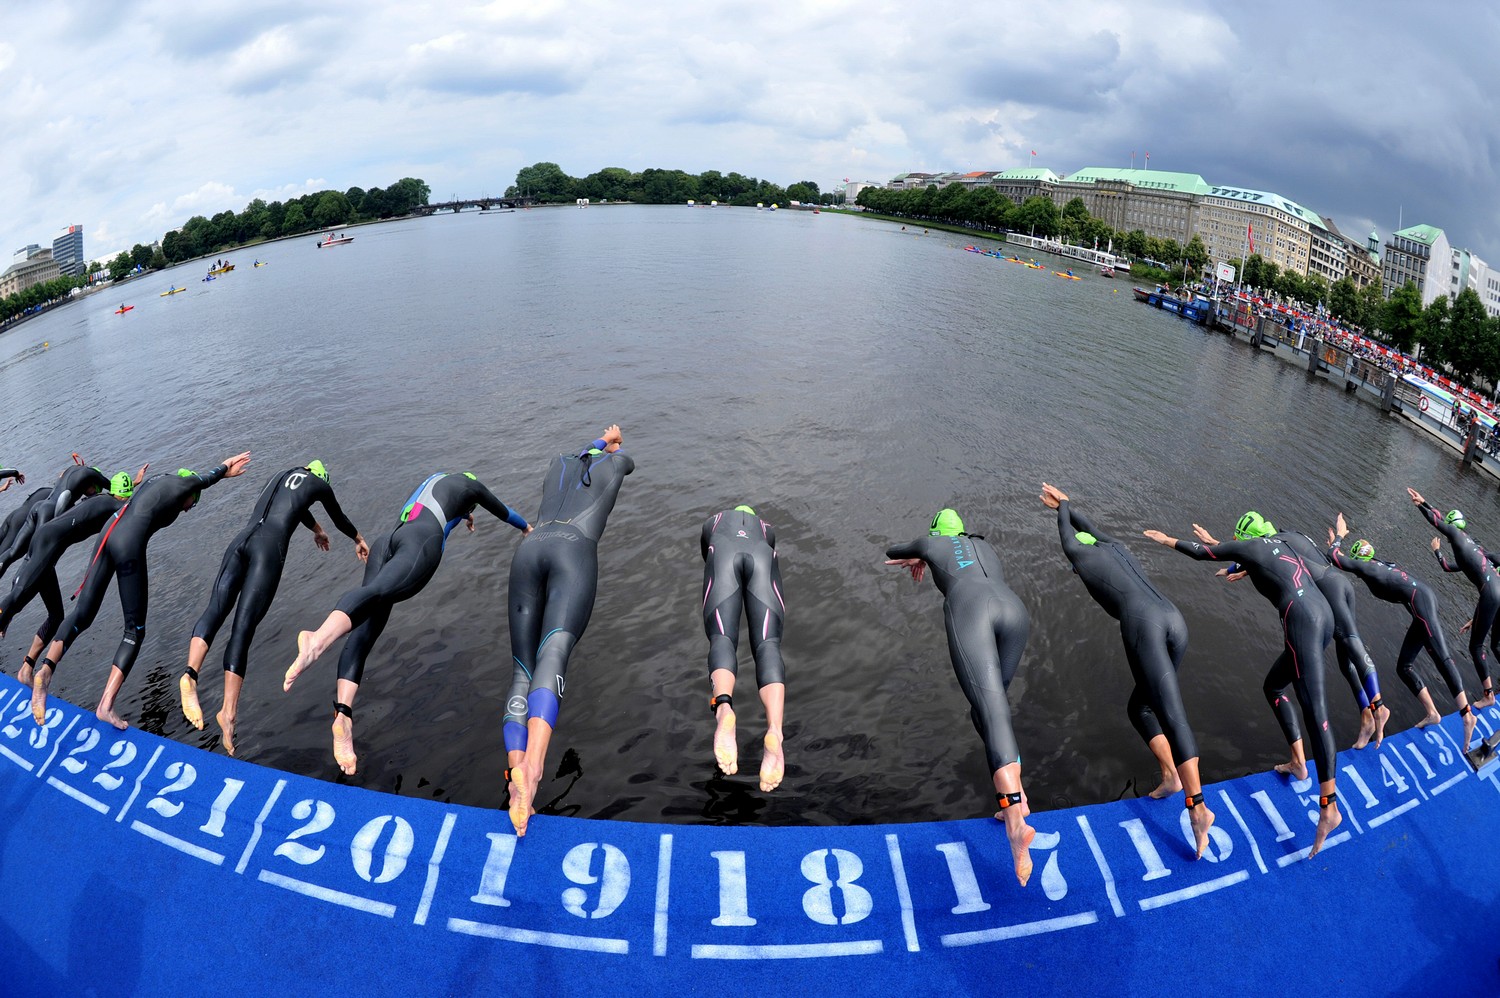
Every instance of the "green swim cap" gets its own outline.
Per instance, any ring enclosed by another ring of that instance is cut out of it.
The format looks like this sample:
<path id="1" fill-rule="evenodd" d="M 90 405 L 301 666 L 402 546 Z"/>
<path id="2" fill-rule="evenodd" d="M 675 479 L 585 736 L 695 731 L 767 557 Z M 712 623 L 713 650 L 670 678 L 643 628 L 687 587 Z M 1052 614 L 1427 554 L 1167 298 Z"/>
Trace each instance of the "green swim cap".
<path id="1" fill-rule="evenodd" d="M 955 510 L 948 508 L 942 508 L 933 518 L 930 525 L 930 534 L 934 536 L 956 536 L 964 532 L 964 525 L 962 520 Z"/>
<path id="2" fill-rule="evenodd" d="M 1352 546 L 1350 553 L 1354 558 L 1367 561 L 1373 558 L 1374 550 L 1373 546 L 1368 540 L 1360 539 Z"/>
<path id="3" fill-rule="evenodd" d="M 1463 513 L 1457 509 L 1453 509 L 1448 512 L 1445 517 L 1445 522 L 1456 527 L 1461 530 L 1466 529 L 1466 519 Z"/>
<path id="4" fill-rule="evenodd" d="M 1089 532 L 1084 531 L 1080 531 L 1075 534 L 1076 539 L 1081 543 L 1088 545 L 1095 545 L 1097 542 L 1097 538 Z"/>
<path id="5" fill-rule="evenodd" d="M 191 469 L 179 468 L 176 474 L 181 477 L 187 478 L 188 477 L 197 477 L 197 473 Z"/>
<path id="6" fill-rule="evenodd" d="M 329 475 L 322 461 L 315 458 L 306 465 L 308 471 L 325 482 L 329 482 Z"/>
<path id="7" fill-rule="evenodd" d="M 1240 518 L 1235 527 L 1235 537 L 1239 540 L 1245 540 L 1260 537 L 1270 536 L 1276 532 L 1274 526 L 1257 512 L 1253 511 L 1248 511 Z"/>
<path id="8" fill-rule="evenodd" d="M 753 516 L 757 515 L 753 508 L 742 503 L 734 508 L 735 511 L 743 512 L 749 515 Z"/>
<path id="9" fill-rule="evenodd" d="M 478 482 L 477 476 L 470 472 L 464 472 L 462 476 L 474 481 Z"/>
<path id="10" fill-rule="evenodd" d="M 112 476 L 109 486 L 109 493 L 119 499 L 129 499 L 133 493 L 133 479 L 129 472 L 121 471 Z"/>

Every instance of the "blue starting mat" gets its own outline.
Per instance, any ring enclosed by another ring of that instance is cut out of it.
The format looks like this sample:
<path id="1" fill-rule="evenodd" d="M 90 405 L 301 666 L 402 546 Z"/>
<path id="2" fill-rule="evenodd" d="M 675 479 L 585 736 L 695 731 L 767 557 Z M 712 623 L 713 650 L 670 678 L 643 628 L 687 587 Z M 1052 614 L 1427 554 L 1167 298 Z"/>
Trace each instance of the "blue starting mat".
<path id="1" fill-rule="evenodd" d="M 122 733 L 54 697 L 42 727 L 31 719 L 28 689 L 0 677 L 0 995 L 305 994 L 414 995 L 1163 994 L 1500 994 L 1500 764 L 1474 771 L 1460 750 L 1458 717 L 1338 756 L 1342 824 L 1317 857 L 1307 860 L 1317 814 L 1317 785 L 1261 773 L 1204 788 L 1217 820 L 1205 858 L 1195 861 L 1181 795 L 1032 813 L 1034 873 L 1027 888 L 1017 885 L 1001 824 L 991 819 L 842 827 L 731 827 L 647 824 L 537 816 L 519 841 L 505 813 L 373 792 L 263 768 L 130 729 Z M 1481 711 L 1480 736 L 1500 728 L 1500 709 Z"/>

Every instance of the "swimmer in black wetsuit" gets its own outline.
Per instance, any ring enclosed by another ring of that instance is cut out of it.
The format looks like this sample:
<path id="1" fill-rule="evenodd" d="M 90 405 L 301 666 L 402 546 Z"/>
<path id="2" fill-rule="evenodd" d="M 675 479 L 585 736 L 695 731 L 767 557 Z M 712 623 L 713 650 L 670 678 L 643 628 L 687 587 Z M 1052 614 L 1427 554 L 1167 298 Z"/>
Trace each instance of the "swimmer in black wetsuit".
<path id="1" fill-rule="evenodd" d="M 1339 513 L 1334 528 L 1329 530 L 1328 556 L 1335 566 L 1363 580 L 1373 596 L 1383 601 L 1404 606 L 1413 618 L 1402 644 L 1396 666 L 1398 675 L 1426 709 L 1426 715 L 1416 726 L 1420 728 L 1439 722 L 1441 718 L 1431 694 L 1415 668 L 1415 661 L 1420 651 L 1425 647 L 1453 697 L 1463 720 L 1466 750 L 1477 723 L 1441 626 L 1435 595 L 1429 587 L 1393 563 L 1373 559 L 1374 549 L 1368 540 L 1359 540 L 1345 549 L 1344 540 L 1348 533 L 1344 516 Z"/>
<path id="2" fill-rule="evenodd" d="M 54 516 L 36 531 L 10 589 L 0 601 L 0 638 L 7 630 L 10 622 L 36 595 L 41 595 L 48 612 L 47 618 L 36 633 L 17 676 L 20 682 L 31 685 L 33 667 L 42 650 L 54 636 L 64 617 L 65 611 L 55 570 L 56 564 L 67 548 L 95 534 L 130 498 L 135 483 L 128 472 L 120 472 L 111 479 L 109 492 L 84 499 L 59 516 Z"/>
<path id="3" fill-rule="evenodd" d="M 0 468 L 0 492 L 6 491 L 10 487 L 12 483 L 19 484 L 25 484 L 25 477 L 18 469 L 12 469 Z"/>
<path id="4" fill-rule="evenodd" d="M 1483 687 L 1483 694 L 1471 705 L 1478 709 L 1495 704 L 1493 681 L 1489 672 L 1486 639 L 1490 637 L 1500 610 L 1500 576 L 1481 545 L 1466 533 L 1466 519 L 1459 510 L 1450 510 L 1446 515 L 1433 507 L 1415 490 L 1408 488 L 1407 493 L 1424 517 L 1449 540 L 1455 561 L 1451 564 L 1442 555 L 1440 538 L 1433 537 L 1431 548 L 1445 572 L 1462 572 L 1479 589 L 1479 598 L 1472 616 L 1469 648 L 1472 660 Z M 1495 630 L 1490 648 L 1500 657 L 1500 630 Z"/>
<path id="5" fill-rule="evenodd" d="M 25 556 L 35 531 L 44 523 L 65 511 L 79 500 L 109 490 L 110 479 L 98 469 L 80 464 L 75 454 L 75 463 L 60 473 L 56 482 L 44 500 L 31 506 L 25 518 L 9 536 L 6 544 L 0 548 L 0 573 Z M 137 484 L 144 476 L 145 466 L 134 480 Z"/>
<path id="6" fill-rule="evenodd" d="M 201 492 L 225 478 L 241 475 L 250 461 L 249 451 L 232 457 L 205 475 L 181 468 L 176 474 L 161 474 L 144 481 L 126 505 L 108 522 L 78 593 L 78 602 L 33 673 L 32 713 L 38 724 L 44 723 L 47 691 L 58 663 L 77 637 L 93 623 L 112 577 L 118 577 L 118 592 L 124 619 L 124 636 L 114 656 L 105 689 L 96 710 L 96 716 L 123 731 L 128 725 L 114 712 L 114 703 L 144 640 L 148 601 L 147 545 L 153 533 L 171 524 L 198 501 Z"/>
<path id="7" fill-rule="evenodd" d="M 1384 729 L 1391 713 L 1381 698 L 1377 668 L 1358 632 L 1355 614 L 1355 594 L 1352 584 L 1340 573 L 1334 571 L 1327 555 L 1309 536 L 1296 531 L 1277 531 L 1272 528 L 1270 536 L 1282 542 L 1302 559 L 1317 587 L 1329 604 L 1334 624 L 1334 644 L 1337 662 L 1361 711 L 1361 728 L 1352 748 L 1363 749 L 1373 737 L 1377 747 L 1383 742 Z M 1266 690 L 1268 701 L 1275 703 L 1287 702 L 1288 689 Z M 1233 582 L 1245 576 L 1245 572 L 1222 569 L 1217 573 Z M 1195 532 L 1199 539 L 1211 545 L 1219 542 L 1205 530 L 1196 527 Z"/>
<path id="8" fill-rule="evenodd" d="M 1042 483 L 1042 503 L 1058 511 L 1058 527 L 1063 550 L 1078 575 L 1100 606 L 1120 623 L 1127 661 L 1136 684 L 1126 707 L 1132 723 L 1154 756 L 1161 771 L 1161 784 L 1149 795 L 1159 800 L 1183 790 L 1200 858 L 1215 816 L 1203 801 L 1197 744 L 1185 712 L 1176 676 L 1188 641 L 1187 626 L 1180 612 L 1147 578 L 1144 570 L 1125 545 L 1102 531 L 1069 503 L 1068 496 L 1049 484 Z"/>
<path id="9" fill-rule="evenodd" d="M 736 679 L 739 624 L 742 608 L 746 618 L 760 695 L 768 722 L 760 773 L 760 789 L 767 792 L 775 789 L 783 778 L 785 763 L 782 747 L 782 726 L 785 690 L 784 666 L 780 649 L 785 613 L 774 529 L 745 504 L 710 516 L 701 527 L 700 549 L 705 562 L 702 612 L 709 643 L 709 664 L 712 693 L 711 706 L 716 722 L 713 749 L 717 765 L 727 776 L 737 773 L 736 716 L 731 702 Z"/>
<path id="10" fill-rule="evenodd" d="M 613 425 L 579 453 L 558 455 L 548 467 L 534 535 L 522 543 L 510 566 L 508 599 L 510 639 L 515 666 L 502 727 L 508 762 L 509 813 L 518 836 L 524 835 L 559 712 L 568 661 L 589 620 L 596 594 L 598 573 L 597 546 L 624 480 L 636 468 L 632 457 L 620 451 L 622 436 L 619 425 Z"/>
<path id="11" fill-rule="evenodd" d="M 48 499 L 52 491 L 50 487 L 44 487 L 35 490 L 30 494 L 0 522 L 0 550 L 8 549 L 16 535 L 26 522 L 33 508 L 38 504 Z"/>
<path id="12" fill-rule="evenodd" d="M 248 523 L 227 548 L 207 607 L 194 628 L 190 642 L 187 666 L 179 681 L 184 716 L 200 731 L 205 724 L 198 696 L 198 672 L 217 633 L 238 599 L 238 608 L 224 656 L 224 705 L 216 716 L 225 750 L 232 756 L 235 752 L 233 741 L 238 701 L 245 673 L 249 646 L 277 591 L 291 536 L 299 524 L 310 528 L 317 548 L 328 551 L 329 537 L 309 512 L 313 503 L 321 503 L 337 529 L 355 542 L 356 557 L 365 562 L 370 549 L 338 504 L 322 461 L 312 460 L 308 464 L 279 473 L 268 482 L 254 507 Z"/>
<path id="13" fill-rule="evenodd" d="M 1024 887 L 1032 871 L 1029 848 L 1036 831 L 1024 821 L 1030 810 L 1022 788 L 1020 754 L 1011 726 L 1006 690 L 1015 673 L 1029 635 L 1030 618 L 1020 600 L 1005 583 L 998 553 L 981 536 L 965 534 L 962 520 L 954 510 L 945 508 L 933 518 L 928 536 L 886 549 L 887 564 L 905 567 L 919 584 L 929 566 L 935 583 L 944 596 L 944 617 L 952 666 L 970 706 L 970 718 L 983 740 L 999 811 L 994 816 L 1004 822 L 1018 880 Z"/>
<path id="14" fill-rule="evenodd" d="M 1271 535 L 1275 530 L 1256 512 L 1243 515 L 1236 526 L 1236 541 L 1212 544 L 1173 538 L 1157 530 L 1144 531 L 1144 536 L 1198 559 L 1237 563 L 1247 571 L 1254 587 L 1277 607 L 1282 622 L 1284 649 L 1266 676 L 1264 687 L 1270 700 L 1273 691 L 1292 687 L 1300 704 L 1320 782 L 1319 815 L 1311 857 L 1321 850 L 1327 835 L 1342 822 L 1336 795 L 1336 746 L 1327 716 L 1324 680 L 1324 650 L 1332 638 L 1332 612 L 1300 557 Z M 1296 713 L 1284 695 L 1273 700 L 1271 706 L 1292 750 L 1291 762 L 1275 767 L 1278 772 L 1303 780 L 1307 777 L 1305 748 Z"/>
<path id="15" fill-rule="evenodd" d="M 394 604 L 413 597 L 424 588 L 439 566 L 448 534 L 463 521 L 471 532 L 475 529 L 472 512 L 477 506 L 528 534 L 532 528 L 473 475 L 436 473 L 423 482 L 407 501 L 396 527 L 371 545 L 361 587 L 346 592 L 316 631 L 300 631 L 297 638 L 300 653 L 285 673 L 283 690 L 288 692 L 297 678 L 341 635 L 351 634 L 340 653 L 332 729 L 334 756 L 344 774 L 353 775 L 357 765 L 352 729 L 352 706 L 369 652 L 387 624 Z"/>

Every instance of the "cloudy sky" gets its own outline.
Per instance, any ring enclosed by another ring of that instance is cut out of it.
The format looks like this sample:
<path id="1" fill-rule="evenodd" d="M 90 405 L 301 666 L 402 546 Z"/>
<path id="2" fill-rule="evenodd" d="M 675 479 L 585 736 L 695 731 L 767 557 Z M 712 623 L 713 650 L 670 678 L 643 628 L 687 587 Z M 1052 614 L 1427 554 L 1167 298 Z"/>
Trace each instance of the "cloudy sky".
<path id="1" fill-rule="evenodd" d="M 1065 174 L 1090 166 L 1137 166 L 1202 174 L 1208 182 L 1273 191 L 1334 219 L 1354 237 L 1425 221 L 1500 266 L 1499 114 L 1500 5 L 1474 2 L 1200 3 L 1189 0 L 1078 0 L 936 4 L 802 0 L 798 3 L 518 0 L 485 4 L 387 0 L 207 3 L 158 0 L 5 0 L 0 18 L 0 253 L 53 239 L 67 223 L 83 223 L 91 258 L 154 240 L 189 217 L 327 188 L 384 186 L 408 174 L 428 181 L 435 200 L 502 192 L 522 166 L 548 159 L 578 177 L 607 166 L 734 170 L 785 184 L 808 178 L 826 189 L 848 178 L 882 181 L 907 170 L 1003 169 L 1034 164 Z"/>

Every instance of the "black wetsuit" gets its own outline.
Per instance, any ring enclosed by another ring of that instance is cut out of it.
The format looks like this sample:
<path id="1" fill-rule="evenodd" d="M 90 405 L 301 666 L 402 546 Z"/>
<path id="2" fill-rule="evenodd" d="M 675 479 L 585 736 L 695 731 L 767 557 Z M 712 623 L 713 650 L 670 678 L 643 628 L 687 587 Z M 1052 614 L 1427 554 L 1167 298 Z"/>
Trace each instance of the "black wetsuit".
<path id="1" fill-rule="evenodd" d="M 22 473 L 17 469 L 10 469 L 0 468 L 0 481 L 4 481 L 10 479 L 19 479 Z"/>
<path id="2" fill-rule="evenodd" d="M 515 669 L 503 723 L 506 751 L 524 751 L 527 746 L 527 719 L 534 714 L 555 728 L 569 656 L 587 626 L 596 594 L 598 574 L 597 546 L 624 480 L 636 468 L 633 459 L 622 451 L 604 453 L 605 441 L 597 440 L 582 454 L 559 455 L 549 465 L 535 529 L 521 544 L 511 563 L 508 598 L 510 639 Z"/>
<path id="3" fill-rule="evenodd" d="M 1063 500 L 1058 507 L 1058 524 L 1062 548 L 1091 595 L 1109 615 L 1120 621 L 1122 639 L 1135 685 L 1128 702 L 1128 714 L 1139 735 L 1148 743 L 1156 736 L 1165 735 L 1177 766 L 1199 757 L 1195 739 L 1187 719 L 1177 681 L 1177 672 L 1187 647 L 1188 633 L 1185 621 L 1176 606 L 1151 584 L 1139 562 L 1122 543 L 1098 529 L 1088 518 Z M 1075 535 L 1081 530 L 1097 538 L 1093 545 L 1079 541 Z"/>
<path id="4" fill-rule="evenodd" d="M 338 678 L 360 684 L 367 655 L 388 622 L 393 605 L 419 593 L 438 569 L 448 534 L 478 506 L 523 531 L 527 522 L 504 504 L 484 484 L 470 474 L 437 473 L 429 477 L 407 501 L 397 527 L 372 544 L 361 586 L 344 594 L 335 608 L 349 616 L 353 626 L 339 658 Z"/>
<path id="5" fill-rule="evenodd" d="M 51 496 L 52 490 L 49 486 L 35 490 L 30 494 L 0 522 L 0 551 L 10 551 L 13 547 L 19 531 L 26 525 L 33 509 Z M 17 558 L 24 555 L 27 545 L 21 545 Z M 2 574 L 5 568 L 0 568 Z M 7 566 L 12 562 L 5 562 Z"/>
<path id="6" fill-rule="evenodd" d="M 268 611 L 279 584 L 290 539 L 299 524 L 314 528 L 311 505 L 321 502 L 336 529 L 353 540 L 359 533 L 342 511 L 330 485 L 302 466 L 274 475 L 262 491 L 246 527 L 235 538 L 226 551 L 206 609 L 195 625 L 192 635 L 210 644 L 238 599 L 238 608 L 224 656 L 224 669 L 243 677 L 245 673 L 248 650 L 258 625 Z"/>
<path id="7" fill-rule="evenodd" d="M 1413 618 L 1402 644 L 1397 663 L 1397 674 L 1413 693 L 1419 696 L 1426 685 L 1413 665 L 1419 653 L 1425 647 L 1448 687 L 1450 695 L 1456 697 L 1464 691 L 1455 661 L 1446 643 L 1439 618 L 1436 597 L 1429 587 L 1394 564 L 1385 561 L 1356 559 L 1344 551 L 1340 542 L 1335 542 L 1328 550 L 1328 557 L 1337 567 L 1363 580 L 1372 595 L 1382 601 L 1404 606 Z"/>
<path id="8" fill-rule="evenodd" d="M 1276 536 L 1207 545 L 1194 540 L 1178 539 L 1176 549 L 1196 559 L 1237 563 L 1247 571 L 1256 589 L 1279 609 L 1285 647 L 1264 680 L 1263 689 L 1289 745 L 1304 737 L 1286 691 L 1294 689 L 1308 733 L 1311 753 L 1320 781 L 1335 780 L 1336 747 L 1327 714 L 1323 652 L 1332 638 L 1332 611 L 1301 558 Z"/>
<path id="9" fill-rule="evenodd" d="M 756 516 L 739 510 L 725 510 L 704 521 L 699 544 L 705 561 L 702 612 L 709 643 L 709 673 L 722 668 L 736 674 L 740 613 L 745 610 L 758 687 L 784 682 L 784 666 L 780 649 L 785 612 L 774 528 Z"/>
<path id="10" fill-rule="evenodd" d="M 26 516 L 0 551 L 0 573 L 25 556 L 36 530 L 50 519 L 64 512 L 79 500 L 88 496 L 109 491 L 110 480 L 95 468 L 73 464 L 63 471 L 45 499 L 31 506 Z"/>
<path id="11" fill-rule="evenodd" d="M 0 600 L 0 629 L 8 629 L 9 622 L 37 595 L 42 596 L 49 615 L 36 635 L 45 644 L 52 639 L 64 618 L 65 610 L 55 570 L 55 566 L 67 548 L 95 534 L 126 502 L 106 493 L 85 499 L 63 514 L 52 518 L 37 530 L 9 590 Z"/>
<path id="12" fill-rule="evenodd" d="M 886 556 L 893 559 L 920 558 L 931 568 L 934 582 L 945 598 L 944 613 L 951 662 L 962 689 L 971 706 L 970 718 L 983 740 L 991 773 L 1021 760 L 1012 728 L 1006 690 L 1013 677 L 1029 636 L 1030 620 L 1024 605 L 1004 581 L 1000 560 L 993 547 L 980 537 L 960 536 L 928 536 L 888 548 Z"/>
<path id="13" fill-rule="evenodd" d="M 1454 556 L 1454 563 L 1450 564 L 1440 549 L 1433 552 L 1445 572 L 1463 572 L 1479 591 L 1479 598 L 1473 613 L 1469 645 L 1470 654 L 1482 684 L 1487 691 L 1491 686 L 1486 640 L 1490 635 L 1500 608 L 1500 578 L 1481 545 L 1460 528 L 1445 522 L 1443 513 L 1424 502 L 1417 507 L 1427 520 L 1449 540 Z M 1491 647 L 1500 657 L 1500 631 L 1496 631 Z"/>
<path id="14" fill-rule="evenodd" d="M 1295 531 L 1281 531 L 1275 536 L 1301 557 L 1316 585 L 1329 604 L 1333 619 L 1333 631 L 1337 663 L 1362 711 L 1380 698 L 1378 670 L 1358 632 L 1355 613 L 1355 592 L 1352 583 L 1342 574 L 1333 570 L 1328 555 L 1309 536 Z"/>
<path id="15" fill-rule="evenodd" d="M 80 634 L 91 625 L 101 605 L 111 578 L 118 576 L 118 590 L 124 621 L 122 640 L 111 663 L 128 677 L 144 638 L 148 606 L 148 580 L 147 547 L 152 534 L 176 521 L 194 495 L 224 479 L 228 466 L 221 464 L 209 473 L 183 476 L 174 473 L 152 476 L 135 489 L 132 497 L 107 524 L 79 591 L 77 604 L 58 632 L 63 646 L 59 660 Z M 57 663 L 45 657 L 41 664 L 55 668 Z"/>

